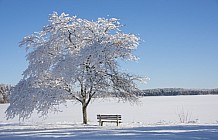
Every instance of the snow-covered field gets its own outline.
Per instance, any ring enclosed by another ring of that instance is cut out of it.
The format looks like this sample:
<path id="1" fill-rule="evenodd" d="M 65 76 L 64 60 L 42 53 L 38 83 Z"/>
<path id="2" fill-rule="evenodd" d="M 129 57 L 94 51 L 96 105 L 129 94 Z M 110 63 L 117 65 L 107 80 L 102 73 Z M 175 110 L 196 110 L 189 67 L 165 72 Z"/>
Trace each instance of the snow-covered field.
<path id="1" fill-rule="evenodd" d="M 52 139 L 56 138 L 61 139 L 179 139 L 183 140 L 192 139 L 201 139 L 218 140 L 218 95 L 206 95 L 204 96 L 174 96 L 166 97 L 162 96 L 156 97 L 143 97 L 138 105 L 132 105 L 128 103 L 122 103 L 124 102 L 117 103 L 117 101 L 112 100 L 96 100 L 88 106 L 89 124 L 85 126 L 81 124 L 81 108 L 80 104 L 75 104 L 67 101 L 67 107 L 61 105 L 60 107 L 63 111 L 56 114 L 50 113 L 47 119 L 39 118 L 34 114 L 31 119 L 24 122 L 20 122 L 16 119 L 7 121 L 4 116 L 4 112 L 8 106 L 8 104 L 4 104 L 0 105 L 0 140 L 7 139 L 14 139 L 18 140 L 29 139 L 33 140 L 36 139 Z M 109 123 L 102 127 L 98 126 L 96 118 L 96 114 L 121 114 L 123 122 L 118 128 L 115 123 Z M 181 123 L 181 120 L 185 121 L 190 123 Z"/>

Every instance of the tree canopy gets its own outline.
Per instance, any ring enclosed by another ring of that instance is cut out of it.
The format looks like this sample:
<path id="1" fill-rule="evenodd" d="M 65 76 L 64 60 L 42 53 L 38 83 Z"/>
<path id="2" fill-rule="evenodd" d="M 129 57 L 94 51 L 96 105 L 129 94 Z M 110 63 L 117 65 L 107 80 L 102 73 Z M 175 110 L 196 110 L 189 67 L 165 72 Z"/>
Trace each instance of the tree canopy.
<path id="1" fill-rule="evenodd" d="M 20 46 L 25 46 L 28 51 L 27 58 L 29 63 L 28 68 L 23 72 L 23 77 L 13 90 L 10 100 L 10 105 L 6 112 L 7 118 L 12 118 L 17 115 L 21 118 L 29 118 L 34 110 L 36 110 L 42 115 L 46 115 L 49 110 L 57 111 L 57 105 L 66 102 L 66 99 L 70 98 L 81 103 L 82 104 L 83 118 L 83 123 L 87 123 L 87 116 L 86 109 L 92 98 L 115 97 L 125 101 L 135 102 L 140 91 L 137 87 L 135 81 L 144 81 L 148 78 L 134 75 L 121 71 L 117 60 L 131 60 L 136 61 L 137 57 L 133 55 L 133 51 L 138 47 L 140 39 L 136 35 L 123 33 L 121 30 L 122 24 L 120 24 L 118 19 L 114 18 L 107 19 L 103 18 L 98 18 L 97 21 L 91 21 L 84 19 L 78 18 L 75 16 L 71 17 L 67 14 L 63 13 L 59 15 L 55 12 L 50 16 L 48 25 L 43 27 L 42 31 L 36 32 L 31 35 L 26 37 L 20 42 Z"/>

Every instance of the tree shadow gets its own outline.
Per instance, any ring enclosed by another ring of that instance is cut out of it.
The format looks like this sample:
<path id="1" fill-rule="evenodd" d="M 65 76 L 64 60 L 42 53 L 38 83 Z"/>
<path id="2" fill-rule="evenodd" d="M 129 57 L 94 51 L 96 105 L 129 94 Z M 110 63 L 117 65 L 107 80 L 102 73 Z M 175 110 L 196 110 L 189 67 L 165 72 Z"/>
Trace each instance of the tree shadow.
<path id="1" fill-rule="evenodd" d="M 63 140 L 74 139 L 87 139 L 91 140 L 98 139 L 111 139 L 115 140 L 126 139 L 147 139 L 154 140 L 152 139 L 159 140 L 157 139 L 166 140 L 194 140 L 201 139 L 214 140 L 218 139 L 218 125 L 188 125 L 166 126 L 141 127 L 123 128 L 112 127 L 86 126 L 64 125 L 50 126 L 52 127 L 47 126 L 44 128 L 40 126 L 39 127 L 31 126 L 24 126 L 20 127 L 16 125 L 6 128 L 2 125 L 0 125 L 0 140 L 4 140 L 8 139 L 13 140 L 13 139 L 20 140 L 26 139 L 35 140 L 44 139 L 48 140 L 53 139 L 59 139 Z"/>

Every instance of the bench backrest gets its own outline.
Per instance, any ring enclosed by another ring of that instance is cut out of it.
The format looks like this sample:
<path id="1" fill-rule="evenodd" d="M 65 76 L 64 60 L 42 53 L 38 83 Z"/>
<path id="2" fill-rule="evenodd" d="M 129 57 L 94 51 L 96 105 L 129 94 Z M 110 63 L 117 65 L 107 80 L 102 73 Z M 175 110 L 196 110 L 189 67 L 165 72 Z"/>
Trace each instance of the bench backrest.
<path id="1" fill-rule="evenodd" d="M 102 119 L 107 120 L 121 120 L 121 115 L 97 115 L 97 119 L 101 119 L 102 121 Z"/>

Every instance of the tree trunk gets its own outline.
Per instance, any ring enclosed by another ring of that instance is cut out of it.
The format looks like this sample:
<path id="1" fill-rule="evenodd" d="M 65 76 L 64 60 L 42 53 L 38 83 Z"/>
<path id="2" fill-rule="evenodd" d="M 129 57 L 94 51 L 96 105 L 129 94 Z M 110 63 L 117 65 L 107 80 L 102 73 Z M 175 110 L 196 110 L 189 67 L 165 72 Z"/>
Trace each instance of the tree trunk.
<path id="1" fill-rule="evenodd" d="M 88 120 L 87 115 L 87 107 L 86 103 L 84 103 L 82 104 L 82 108 L 83 120 L 83 124 L 87 124 L 88 121 L 86 120 Z"/>

